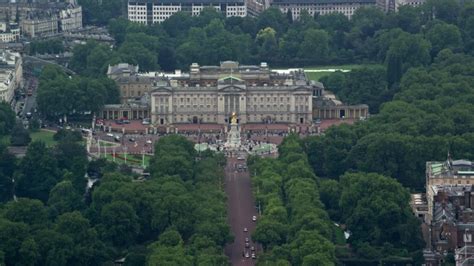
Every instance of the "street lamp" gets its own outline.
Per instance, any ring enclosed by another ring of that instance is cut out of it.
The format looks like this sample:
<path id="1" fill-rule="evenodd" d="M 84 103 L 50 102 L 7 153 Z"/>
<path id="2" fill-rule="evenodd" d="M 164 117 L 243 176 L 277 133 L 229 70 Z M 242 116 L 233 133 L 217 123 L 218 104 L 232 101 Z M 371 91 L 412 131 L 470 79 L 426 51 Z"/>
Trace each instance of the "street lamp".
<path id="1" fill-rule="evenodd" d="M 124 152 L 125 164 L 127 164 L 127 153 L 128 147 L 126 146 L 123 147 Z"/>

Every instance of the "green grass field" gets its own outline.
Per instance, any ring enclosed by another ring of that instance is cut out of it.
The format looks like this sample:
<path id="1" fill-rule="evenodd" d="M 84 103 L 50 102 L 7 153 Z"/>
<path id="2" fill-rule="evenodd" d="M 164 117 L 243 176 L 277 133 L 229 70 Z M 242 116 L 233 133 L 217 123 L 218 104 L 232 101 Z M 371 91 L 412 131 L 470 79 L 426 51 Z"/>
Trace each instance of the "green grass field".
<path id="1" fill-rule="evenodd" d="M 370 65 L 364 65 L 348 64 L 346 65 L 338 65 L 340 66 L 334 65 L 323 66 L 309 67 L 305 67 L 304 69 L 309 79 L 312 80 L 318 81 L 323 77 L 328 75 L 334 72 L 333 69 L 339 70 L 348 71 L 366 66 L 372 66 Z M 313 70 L 319 70 L 319 72 L 312 72 L 310 71 L 315 71 Z M 323 70 L 327 70 L 328 71 L 323 71 Z"/>
<path id="2" fill-rule="evenodd" d="M 136 166 L 141 167 L 142 165 L 142 155 L 132 155 L 128 154 L 127 157 L 127 162 L 126 164 L 130 166 Z M 117 152 L 115 160 L 115 163 L 120 164 L 124 164 L 125 162 L 124 155 L 122 154 L 118 154 Z M 147 155 L 145 155 L 145 167 L 148 167 L 150 163 L 151 156 Z M 114 161 L 112 154 L 107 154 L 106 159 L 112 162 Z M 129 160 L 131 159 L 132 161 Z"/>
<path id="3" fill-rule="evenodd" d="M 0 145 L 3 145 L 8 146 L 10 143 L 10 136 L 8 135 L 4 136 L 0 136 Z"/>
<path id="4" fill-rule="evenodd" d="M 100 146 L 102 147 L 106 146 L 104 147 L 112 147 L 121 146 L 117 143 L 115 143 L 101 140 L 100 142 Z"/>
<path id="5" fill-rule="evenodd" d="M 334 69 L 344 69 L 349 70 L 362 67 L 364 65 L 356 64 L 348 64 L 344 65 L 328 65 L 324 66 L 304 67 L 304 70 L 317 70 Z"/>
<path id="6" fill-rule="evenodd" d="M 49 147 L 53 146 L 57 143 L 53 138 L 53 137 L 55 133 L 50 131 L 41 130 L 37 132 L 35 132 L 30 134 L 32 141 L 42 141 Z"/>

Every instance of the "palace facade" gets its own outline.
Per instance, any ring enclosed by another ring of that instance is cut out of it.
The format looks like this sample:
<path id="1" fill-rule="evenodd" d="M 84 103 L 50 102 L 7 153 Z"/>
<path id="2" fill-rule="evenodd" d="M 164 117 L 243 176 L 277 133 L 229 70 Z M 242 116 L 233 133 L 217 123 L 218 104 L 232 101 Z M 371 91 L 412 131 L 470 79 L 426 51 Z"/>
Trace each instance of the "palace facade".
<path id="1" fill-rule="evenodd" d="M 191 64 L 189 72 L 177 71 L 173 74 L 159 73 L 139 73 L 137 66 L 122 63 L 114 66 L 109 66 L 108 77 L 116 81 L 119 87 L 121 96 L 121 105 L 106 105 L 101 116 L 105 119 L 120 119 L 126 117 L 130 119 L 142 119 L 149 118 L 154 126 L 167 126 L 175 124 L 229 124 L 231 113 L 236 112 L 240 124 L 254 123 L 259 124 L 265 123 L 298 124 L 309 124 L 318 119 L 361 119 L 368 116 L 368 105 L 346 105 L 339 101 L 330 91 L 326 91 L 322 83 L 308 80 L 302 69 L 287 71 L 272 71 L 265 62 L 258 65 L 241 65 L 237 62 L 231 61 L 226 61 L 217 66 L 200 66 L 196 63 Z"/>

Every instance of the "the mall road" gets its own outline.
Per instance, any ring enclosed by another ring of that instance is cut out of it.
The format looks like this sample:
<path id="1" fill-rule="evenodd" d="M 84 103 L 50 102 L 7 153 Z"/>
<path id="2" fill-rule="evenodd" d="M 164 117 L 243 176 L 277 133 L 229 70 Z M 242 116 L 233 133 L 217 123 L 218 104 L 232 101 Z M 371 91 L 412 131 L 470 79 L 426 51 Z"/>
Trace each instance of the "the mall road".
<path id="1" fill-rule="evenodd" d="M 240 265 L 255 265 L 256 259 L 248 258 L 244 256 L 246 252 L 251 256 L 252 252 L 250 248 L 245 247 L 245 238 L 249 238 L 250 242 L 249 247 L 255 246 L 256 250 L 255 252 L 257 257 L 261 254 L 261 248 L 252 241 L 251 234 L 255 229 L 256 222 L 252 221 L 252 217 L 257 215 L 257 211 L 252 191 L 250 178 L 247 170 L 242 171 L 238 171 L 238 165 L 245 165 L 245 160 L 239 160 L 235 157 L 228 157 L 225 175 L 225 188 L 228 198 L 228 221 L 231 227 L 232 232 L 235 237 L 234 242 L 226 246 L 225 251 L 233 266 Z M 248 232 L 244 232 L 244 228 L 248 228 Z"/>

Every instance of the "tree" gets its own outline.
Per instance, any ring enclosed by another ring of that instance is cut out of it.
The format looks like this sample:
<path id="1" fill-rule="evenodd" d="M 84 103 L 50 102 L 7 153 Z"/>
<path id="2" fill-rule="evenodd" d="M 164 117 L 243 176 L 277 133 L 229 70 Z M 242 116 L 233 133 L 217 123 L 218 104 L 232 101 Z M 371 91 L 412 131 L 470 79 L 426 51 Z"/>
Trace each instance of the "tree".
<path id="1" fill-rule="evenodd" d="M 56 184 L 60 177 L 57 166 L 57 162 L 43 142 L 34 141 L 29 145 L 25 156 L 21 161 L 19 167 L 19 174 L 17 179 L 17 195 L 21 197 L 28 197 L 38 199 L 44 202 L 46 202 L 48 198 L 49 192 L 54 185 Z"/>
<path id="2" fill-rule="evenodd" d="M 259 243 L 261 243 L 264 249 L 265 250 L 272 247 L 272 246 L 279 245 L 284 243 L 286 239 L 287 229 L 285 225 L 277 222 L 267 220 L 263 218 L 258 222 L 255 232 L 252 234 L 252 238 Z"/>
<path id="3" fill-rule="evenodd" d="M 377 174 L 354 173 L 352 174 L 345 174 L 341 179 L 341 183 L 342 191 L 340 201 L 341 212 L 349 229 L 352 233 L 351 242 L 359 244 L 365 242 L 375 246 L 379 246 L 386 242 L 390 243 L 396 248 L 406 248 L 411 251 L 421 248 L 423 245 L 420 235 L 420 228 L 415 226 L 413 229 L 411 238 L 414 242 L 408 246 L 405 238 L 400 236 L 407 236 L 399 230 L 406 230 L 404 225 L 412 222 L 409 220 L 416 219 L 410 212 L 408 191 L 393 179 Z"/>
<path id="4" fill-rule="evenodd" d="M 15 124 L 15 114 L 9 105 L 5 102 L 0 102 L 0 136 L 2 136 L 10 133 L 11 130 Z"/>
<path id="5" fill-rule="evenodd" d="M 17 167 L 16 157 L 13 154 L 9 153 L 6 147 L 0 145 L 0 202 L 5 202 L 13 198 L 13 181 L 12 183 L 13 174 Z"/>
<path id="6" fill-rule="evenodd" d="M 66 138 L 58 143 L 56 147 L 55 153 L 58 164 L 63 169 L 69 172 L 71 174 L 66 178 L 69 178 L 77 193 L 82 194 L 85 190 L 87 180 L 85 177 L 88 162 L 87 155 L 84 145 L 74 141 L 71 141 Z"/>
<path id="7" fill-rule="evenodd" d="M 278 46 L 276 36 L 276 32 L 273 28 L 269 27 L 260 30 L 257 35 L 256 40 L 257 44 L 259 48 L 259 55 L 262 61 L 271 62 L 276 55 Z"/>
<path id="8" fill-rule="evenodd" d="M 24 146 L 28 145 L 31 141 L 28 130 L 25 129 L 22 123 L 23 122 L 18 121 L 15 125 L 12 131 L 11 139 L 10 140 L 11 145 L 16 146 Z"/>
<path id="9" fill-rule="evenodd" d="M 47 211 L 42 202 L 38 200 L 23 198 L 21 198 L 16 201 L 12 201 L 8 202 L 5 206 L 4 217 L 14 222 L 19 222 L 27 224 L 32 228 L 45 226 L 48 222 Z"/>
<path id="10" fill-rule="evenodd" d="M 309 28 L 304 34 L 304 39 L 300 46 L 299 55 L 300 58 L 309 58 L 314 62 L 323 63 L 325 62 L 329 52 L 329 35 L 323 30 L 318 30 Z"/>
<path id="11" fill-rule="evenodd" d="M 56 222 L 54 227 L 55 231 L 71 239 L 74 244 L 70 253 L 69 264 L 74 263 L 81 265 L 99 265 L 105 262 L 108 257 L 106 253 L 106 246 L 99 240 L 98 235 L 95 229 L 91 227 L 89 220 L 82 216 L 81 212 L 75 211 L 73 212 L 65 213 L 57 217 Z"/>
<path id="12" fill-rule="evenodd" d="M 461 33 L 459 29 L 456 25 L 446 24 L 448 23 L 438 22 L 428 30 L 426 34 L 426 37 L 430 42 L 432 46 L 431 53 L 433 57 L 437 55 L 441 50 L 446 49 L 450 49 L 454 51 L 458 51 L 462 46 L 462 42 Z"/>
<path id="13" fill-rule="evenodd" d="M 56 216 L 64 213 L 82 209 L 84 205 L 81 197 L 74 188 L 71 181 L 63 181 L 56 184 L 52 189 L 49 196 L 48 203 L 49 208 L 50 206 L 50 211 Z"/>
<path id="14" fill-rule="evenodd" d="M 22 242 L 22 243 L 20 248 L 18 252 L 19 253 L 20 261 L 17 262 L 17 265 L 34 265 L 39 259 L 39 255 L 38 246 L 35 241 L 31 238 L 29 238 Z"/>
<path id="15" fill-rule="evenodd" d="M 157 62 L 157 58 L 156 54 L 151 51 L 144 46 L 140 43 L 134 42 L 128 42 L 126 41 L 119 49 L 118 51 L 120 55 L 122 60 L 130 64 L 139 65 L 142 71 L 148 71 L 157 70 L 158 68 Z"/>
<path id="16" fill-rule="evenodd" d="M 1 218 L 0 219 L 0 250 L 2 250 L 4 254 L 4 260 L 6 265 L 14 265 L 21 260 L 20 250 L 23 242 L 29 237 L 29 229 L 27 225 L 23 223 L 14 222 Z"/>
<path id="17" fill-rule="evenodd" d="M 139 233 L 140 228 L 139 227 L 138 218 L 132 206 L 126 202 L 115 201 L 104 206 L 101 212 L 101 222 L 103 226 L 102 232 L 105 240 L 110 241 L 114 245 L 118 247 L 123 247 L 127 246 L 136 241 L 136 237 Z"/>
<path id="18" fill-rule="evenodd" d="M 73 241 L 69 236 L 62 234 L 50 229 L 44 229 L 35 233 L 34 238 L 37 244 L 40 257 L 38 264 L 43 265 L 67 265 L 71 258 L 74 251 L 74 245 Z"/>

